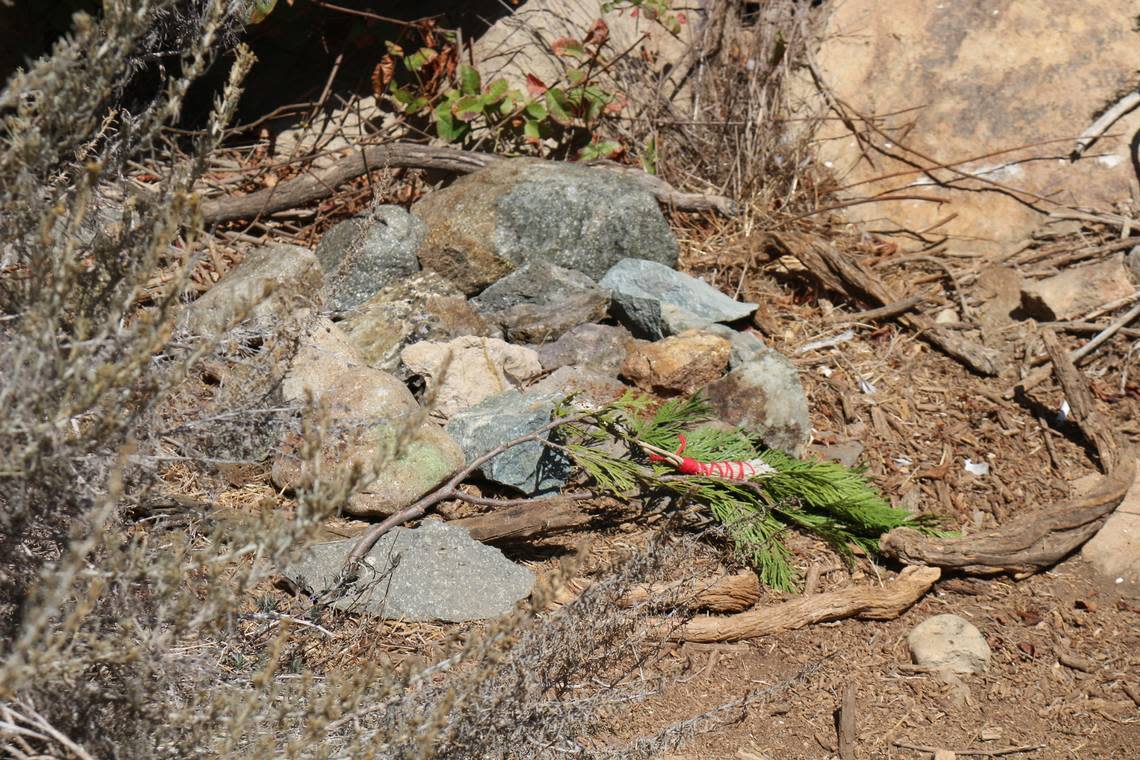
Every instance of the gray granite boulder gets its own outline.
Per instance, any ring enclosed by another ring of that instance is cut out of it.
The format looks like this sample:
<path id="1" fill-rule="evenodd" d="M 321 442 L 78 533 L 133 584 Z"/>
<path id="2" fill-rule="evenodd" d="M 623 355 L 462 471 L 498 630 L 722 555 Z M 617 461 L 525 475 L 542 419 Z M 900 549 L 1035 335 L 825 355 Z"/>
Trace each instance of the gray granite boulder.
<path id="1" fill-rule="evenodd" d="M 535 347 L 543 369 L 548 371 L 570 365 L 589 368 L 601 373 L 616 376 L 620 367 L 635 344 L 632 334 L 625 327 L 594 324 L 584 324 L 567 332 L 554 342 Z"/>
<path id="2" fill-rule="evenodd" d="M 249 249 L 243 261 L 191 305 L 187 312 L 186 329 L 195 334 L 216 337 L 244 316 L 255 331 L 272 331 L 294 312 L 304 309 L 317 309 L 321 304 L 320 296 L 322 276 L 317 259 L 309 249 L 293 245 L 274 245 Z"/>
<path id="3" fill-rule="evenodd" d="M 384 619 L 457 622 L 495 618 L 510 612 L 516 603 L 530 594 L 536 578 L 531 571 L 506 559 L 499 550 L 472 539 L 464 529 L 430 519 L 416 529 L 398 528 L 383 535 L 363 560 L 351 591 L 333 603 L 339 609 L 363 611 Z M 357 541 L 353 539 L 311 545 L 300 560 L 285 566 L 283 574 L 309 594 L 320 594 L 335 587 L 347 557 Z"/>
<path id="4" fill-rule="evenodd" d="M 616 319 L 629 328 L 636 337 L 654 340 L 691 329 L 698 329 L 711 323 L 730 322 L 747 317 L 758 308 L 756 304 L 735 301 L 701 280 L 676 271 L 655 261 L 627 258 L 618 262 L 606 272 L 598 284 L 612 291 L 612 312 Z"/>
<path id="5" fill-rule="evenodd" d="M 351 310 L 339 326 L 367 364 L 398 375 L 403 374 L 399 354 L 406 346 L 422 341 L 443 341 L 466 336 L 501 337 L 501 331 L 479 315 L 463 295 L 443 277 L 433 272 L 426 271 L 411 275 L 383 288 L 368 300 Z"/>
<path id="6" fill-rule="evenodd" d="M 421 221 L 398 206 L 381 205 L 364 214 L 341 222 L 323 235 L 316 251 L 325 279 L 324 295 L 327 307 L 335 311 L 344 311 L 361 304 L 383 287 L 417 272 L 419 268 L 417 253 L 425 237 L 425 228 Z"/>
<path id="7" fill-rule="evenodd" d="M 531 261 L 542 260 L 598 278 L 620 259 L 627 257 L 649 259 L 670 267 L 677 261 L 678 247 L 654 197 L 635 181 L 611 171 L 572 164 L 512 158 L 461 178 L 448 187 L 427 195 L 411 209 L 427 226 L 427 236 L 419 254 L 420 265 L 445 275 L 468 295 L 476 294 L 515 269 Z"/>
<path id="8" fill-rule="evenodd" d="M 551 421 L 554 405 L 553 396 L 510 390 L 487 398 L 474 406 L 451 417 L 445 429 L 459 442 L 469 462 L 505 443 L 533 432 Z M 488 480 L 515 488 L 529 495 L 553 491 L 564 485 L 569 472 L 569 465 L 565 457 L 534 440 L 507 449 L 492 459 L 480 469 Z M 541 437 L 548 439 L 549 432 Z"/>
<path id="9" fill-rule="evenodd" d="M 602 319 L 608 313 L 610 296 L 585 274 L 540 260 L 526 264 L 492 285 L 471 301 L 487 320 L 501 327 L 509 341 L 541 343 L 552 341 L 575 327 Z"/>
<path id="10" fill-rule="evenodd" d="M 787 358 L 775 351 L 769 350 L 759 354 L 705 387 L 703 392 L 720 419 L 758 435 L 765 445 L 800 455 L 810 439 L 811 425 L 806 397 L 796 369 Z"/>

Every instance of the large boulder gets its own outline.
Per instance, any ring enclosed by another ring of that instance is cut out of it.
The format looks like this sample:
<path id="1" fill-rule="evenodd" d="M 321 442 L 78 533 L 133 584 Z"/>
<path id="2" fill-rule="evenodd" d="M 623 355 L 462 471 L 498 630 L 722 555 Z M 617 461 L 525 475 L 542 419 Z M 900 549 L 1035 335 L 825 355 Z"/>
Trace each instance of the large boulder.
<path id="1" fill-rule="evenodd" d="M 419 254 L 420 265 L 446 276 L 467 295 L 476 294 L 527 262 L 543 260 L 565 268 L 577 270 L 597 280 L 618 260 L 628 257 L 648 259 L 671 267 L 677 261 L 678 247 L 654 197 L 632 179 L 604 169 L 524 159 L 503 161 L 459 179 L 447 188 L 426 195 L 411 211 L 427 225 L 427 236 Z"/>
<path id="2" fill-rule="evenodd" d="M 324 273 L 324 290 L 326 305 L 334 311 L 344 311 L 361 304 L 386 285 L 397 282 L 419 270 L 417 254 L 425 235 L 424 224 L 401 207 L 382 204 L 365 214 L 341 222 L 323 235 L 315 253 Z"/>
<path id="3" fill-rule="evenodd" d="M 485 82 L 504 77 L 515 87 L 525 91 L 529 75 L 551 84 L 565 77 L 566 59 L 557 57 L 546 44 L 534 44 L 538 33 L 547 43 L 562 38 L 582 39 L 601 16 L 609 39 L 602 55 L 607 61 L 620 54 L 648 69 L 635 78 L 620 75 L 619 71 L 595 70 L 591 80 L 612 91 L 622 92 L 636 80 L 655 83 L 665 79 L 665 86 L 655 88 L 651 96 L 687 94 L 684 62 L 699 45 L 709 19 L 709 3 L 688 3 L 679 16 L 685 21 L 672 30 L 627 10 L 601 14 L 600 3 L 595 0 L 529 0 L 520 4 L 514 12 L 499 19 L 474 42 L 472 53 Z"/>
<path id="4" fill-rule="evenodd" d="M 1116 212 L 1116 202 L 1130 200 L 1129 183 L 1136 174 L 1129 143 L 1140 127 L 1140 110 L 1134 110 L 1112 126 L 1078 161 L 1067 160 L 1080 134 L 1123 93 L 1133 90 L 1140 59 L 1134 5 L 1106 0 L 1074 1 L 1030 0 L 1014 3 L 934 3 L 927 0 L 849 0 L 832 4 L 816 57 L 817 71 L 833 97 L 826 101 L 817 95 L 814 83 L 805 84 L 821 113 L 842 102 L 848 119 L 824 121 L 817 144 L 818 159 L 838 175 L 849 197 L 904 196 L 897 200 L 855 205 L 846 210 L 850 218 L 887 230 L 921 231 L 935 226 L 951 247 L 972 252 L 1011 253 L 1059 202 L 1077 208 Z M 852 118 L 861 129 L 858 138 L 844 127 Z M 865 129 L 863 117 L 875 119 L 876 131 Z"/>

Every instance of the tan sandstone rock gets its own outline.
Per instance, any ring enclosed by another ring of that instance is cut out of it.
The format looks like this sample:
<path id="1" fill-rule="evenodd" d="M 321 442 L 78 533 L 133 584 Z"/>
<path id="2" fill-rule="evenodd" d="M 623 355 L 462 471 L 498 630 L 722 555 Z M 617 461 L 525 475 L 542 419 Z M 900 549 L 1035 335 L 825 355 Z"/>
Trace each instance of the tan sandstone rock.
<path id="1" fill-rule="evenodd" d="M 622 364 L 621 375 L 643 390 L 666 394 L 677 393 L 688 394 L 720 377 L 727 368 L 732 345 L 723 338 L 711 334 L 696 332 L 688 332 L 651 343 L 641 343 L 633 349 Z"/>
<path id="2" fill-rule="evenodd" d="M 1059 204 L 1115 213 L 1117 202 L 1130 200 L 1129 182 L 1135 175 L 1128 142 L 1140 127 L 1140 109 L 1125 116 L 1076 163 L 1069 160 L 1079 134 L 1123 93 L 1134 87 L 1140 56 L 1134 22 L 1136 11 L 1130 4 L 1100 0 L 1081 2 L 954 3 L 912 0 L 884 3 L 873 0 L 850 0 L 832 5 L 815 62 L 823 81 L 863 131 L 862 145 L 835 117 L 819 133 L 818 158 L 836 173 L 849 198 L 866 198 L 880 193 L 911 198 L 852 206 L 848 218 L 869 223 L 872 229 L 925 230 L 943 221 L 936 234 L 951 234 L 950 247 L 981 252 L 1010 252 Z M 932 167 L 936 161 L 954 168 L 932 170 L 932 176 L 959 189 L 940 187 L 912 164 Z M 828 108 L 810 83 L 804 85 L 823 114 Z M 882 132 L 867 129 L 859 115 L 880 117 L 873 122 Z M 963 178 L 963 172 L 983 179 Z"/>
<path id="3" fill-rule="evenodd" d="M 533 349 L 512 345 L 498 339 L 467 336 L 444 342 L 425 341 L 407 346 L 401 353 L 402 360 L 411 373 L 423 376 L 427 382 L 429 396 L 432 400 L 431 413 L 436 418 L 447 419 L 457 412 L 467 409 L 488 397 L 518 386 L 524 381 L 541 373 L 542 369 L 537 354 Z"/>

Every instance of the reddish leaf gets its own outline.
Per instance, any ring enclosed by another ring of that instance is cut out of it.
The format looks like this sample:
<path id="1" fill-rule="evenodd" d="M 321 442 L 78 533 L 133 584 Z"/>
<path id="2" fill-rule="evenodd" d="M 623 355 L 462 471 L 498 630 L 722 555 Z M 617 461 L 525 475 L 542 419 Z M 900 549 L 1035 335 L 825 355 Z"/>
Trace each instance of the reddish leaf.
<path id="1" fill-rule="evenodd" d="M 624 95 L 616 94 L 605 106 L 604 111 L 608 114 L 615 114 L 619 113 L 624 109 L 628 102 Z"/>
<path id="2" fill-rule="evenodd" d="M 376 97 L 380 97 L 386 87 L 393 77 L 395 68 L 395 61 L 391 55 L 385 55 L 375 67 L 372 73 L 371 81 L 373 92 Z"/>
<path id="3" fill-rule="evenodd" d="M 590 44 L 600 46 L 605 43 L 609 36 L 609 30 L 608 26 L 601 18 L 597 19 L 584 40 L 585 44 Z"/>
<path id="4" fill-rule="evenodd" d="M 548 90 L 548 86 L 537 77 L 532 74 L 526 74 L 526 87 L 529 94 L 534 97 L 540 96 Z"/>

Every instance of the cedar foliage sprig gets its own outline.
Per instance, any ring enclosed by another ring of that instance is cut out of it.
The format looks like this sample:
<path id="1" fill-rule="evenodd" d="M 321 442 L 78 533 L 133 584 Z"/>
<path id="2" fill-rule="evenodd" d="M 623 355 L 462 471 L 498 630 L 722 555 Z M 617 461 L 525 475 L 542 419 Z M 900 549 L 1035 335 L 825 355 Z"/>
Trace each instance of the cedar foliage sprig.
<path id="1" fill-rule="evenodd" d="M 624 497 L 637 489 L 642 493 L 665 492 L 687 502 L 704 506 L 726 529 L 737 555 L 757 570 L 762 582 L 776 589 L 790 589 L 797 578 L 781 536 L 790 528 L 802 529 L 825 539 L 847 562 L 854 558 L 853 546 L 874 554 L 880 536 L 893 528 L 907 526 L 929 533 L 938 533 L 934 519 L 891 507 L 861 472 L 833 462 L 799 459 L 779 450 L 764 448 L 757 439 L 740 429 L 717 423 L 707 402 L 698 396 L 667 401 L 650 414 L 650 399 L 628 392 L 623 398 L 596 411 L 588 423 L 568 424 L 562 431 L 565 448 L 599 488 Z M 639 443 L 675 451 L 682 434 L 687 439 L 686 455 L 700 461 L 761 460 L 776 470 L 742 483 L 709 476 L 677 476 L 669 465 L 645 462 Z"/>

